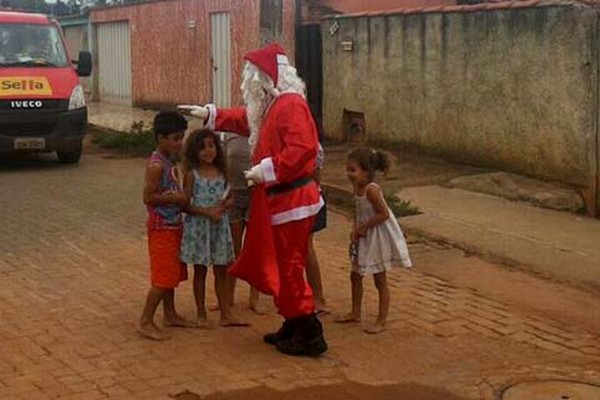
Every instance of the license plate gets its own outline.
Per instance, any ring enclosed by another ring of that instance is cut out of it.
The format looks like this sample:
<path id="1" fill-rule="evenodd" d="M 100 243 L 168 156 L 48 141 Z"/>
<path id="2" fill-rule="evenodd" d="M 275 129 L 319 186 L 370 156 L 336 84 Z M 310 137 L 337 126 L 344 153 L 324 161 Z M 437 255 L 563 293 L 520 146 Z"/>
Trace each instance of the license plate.
<path id="1" fill-rule="evenodd" d="M 45 139 L 41 138 L 19 138 L 14 140 L 14 148 L 17 150 L 40 150 L 45 148 Z"/>

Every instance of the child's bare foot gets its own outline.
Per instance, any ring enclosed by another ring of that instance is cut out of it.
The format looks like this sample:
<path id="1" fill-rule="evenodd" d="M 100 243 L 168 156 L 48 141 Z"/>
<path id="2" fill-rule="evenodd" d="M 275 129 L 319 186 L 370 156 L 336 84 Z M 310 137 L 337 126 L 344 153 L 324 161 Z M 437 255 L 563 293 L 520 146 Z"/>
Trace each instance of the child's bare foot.
<path id="1" fill-rule="evenodd" d="M 386 330 L 386 323 L 381 321 L 376 321 L 373 325 L 364 329 L 365 332 L 369 334 L 377 334 L 382 332 Z"/>
<path id="2" fill-rule="evenodd" d="M 336 319 L 335 322 L 338 323 L 359 323 L 361 322 L 361 318 L 352 313 L 350 313 Z"/>
<path id="3" fill-rule="evenodd" d="M 250 323 L 245 322 L 237 319 L 233 317 L 228 317 L 230 318 L 221 318 L 220 322 L 220 326 L 223 327 L 246 327 L 251 326 Z"/>
<path id="4" fill-rule="evenodd" d="M 192 321 L 189 321 L 178 315 L 173 316 L 175 317 L 165 317 L 163 320 L 163 326 L 168 327 L 193 328 L 197 327 L 196 323 Z"/>
<path id="5" fill-rule="evenodd" d="M 216 304 L 214 304 L 207 309 L 211 312 L 213 312 L 220 311 L 220 307 L 217 302 Z M 235 304 L 233 303 L 231 303 L 230 306 L 230 308 L 234 308 Z"/>
<path id="6" fill-rule="evenodd" d="M 136 330 L 143 336 L 149 339 L 160 341 L 170 339 L 171 336 L 167 333 L 162 331 L 153 323 L 138 323 L 136 326 Z"/>
<path id="7" fill-rule="evenodd" d="M 315 301 L 315 307 L 317 315 L 327 315 L 331 313 L 331 311 L 329 307 L 327 305 L 325 301 Z"/>
<path id="8" fill-rule="evenodd" d="M 266 311 L 259 306 L 257 302 L 253 302 L 251 301 L 249 305 L 249 309 L 255 314 L 261 316 L 266 315 Z"/>
<path id="9" fill-rule="evenodd" d="M 211 330 L 215 328 L 214 324 L 209 320 L 205 317 L 199 317 L 196 322 L 196 327 L 200 329 Z"/>

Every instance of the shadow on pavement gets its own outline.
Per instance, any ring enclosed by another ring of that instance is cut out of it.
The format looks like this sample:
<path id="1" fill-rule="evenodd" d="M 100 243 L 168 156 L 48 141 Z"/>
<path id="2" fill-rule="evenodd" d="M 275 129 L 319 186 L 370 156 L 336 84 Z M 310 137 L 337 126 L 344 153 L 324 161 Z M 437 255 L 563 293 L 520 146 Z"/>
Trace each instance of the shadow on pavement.
<path id="1" fill-rule="evenodd" d="M 43 153 L 37 154 L 33 154 L 22 154 L 16 155 L 4 154 L 0 154 L 0 172 L 11 171 L 20 171 L 43 170 L 62 168 L 70 168 L 74 165 L 61 164 L 54 153 Z"/>
<path id="2" fill-rule="evenodd" d="M 459 397 L 447 391 L 411 383 L 391 385 L 375 386 L 364 385 L 352 382 L 346 382 L 341 384 L 303 388 L 284 392 L 262 387 L 224 393 L 219 393 L 206 397 L 202 397 L 190 392 L 184 392 L 170 397 L 177 400 L 232 400 L 236 399 L 251 400 L 349 400 L 449 400 L 470 400 L 463 397 Z"/>

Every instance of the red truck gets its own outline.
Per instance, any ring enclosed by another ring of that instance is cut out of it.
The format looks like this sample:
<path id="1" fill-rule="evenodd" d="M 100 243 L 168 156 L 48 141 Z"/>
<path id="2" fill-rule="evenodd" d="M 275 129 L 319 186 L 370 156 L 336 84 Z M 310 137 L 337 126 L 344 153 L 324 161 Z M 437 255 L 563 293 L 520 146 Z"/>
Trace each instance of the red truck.
<path id="1" fill-rule="evenodd" d="M 0 153 L 37 152 L 56 152 L 60 161 L 66 163 L 78 163 L 82 150 L 82 142 L 87 130 L 87 109 L 83 90 L 78 77 L 90 76 L 92 67 L 91 52 L 80 52 L 78 62 L 72 60 L 60 27 L 56 21 L 44 15 L 12 12 L 0 12 Z"/>

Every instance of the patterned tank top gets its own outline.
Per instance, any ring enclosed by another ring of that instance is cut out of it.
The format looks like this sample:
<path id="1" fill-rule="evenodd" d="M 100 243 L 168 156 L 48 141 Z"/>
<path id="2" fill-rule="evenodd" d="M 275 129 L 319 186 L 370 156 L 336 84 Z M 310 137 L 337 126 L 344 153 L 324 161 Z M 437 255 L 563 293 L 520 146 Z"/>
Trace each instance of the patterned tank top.
<path id="1" fill-rule="evenodd" d="M 182 222 L 182 207 L 174 204 L 147 205 L 148 215 L 147 227 L 150 229 L 177 229 L 181 228 Z M 160 194 L 168 192 L 181 190 L 180 181 L 178 177 L 178 170 L 169 159 L 155 150 L 150 157 L 148 162 L 161 164 L 162 172 L 159 187 Z"/>

